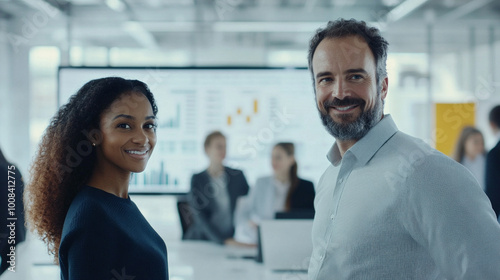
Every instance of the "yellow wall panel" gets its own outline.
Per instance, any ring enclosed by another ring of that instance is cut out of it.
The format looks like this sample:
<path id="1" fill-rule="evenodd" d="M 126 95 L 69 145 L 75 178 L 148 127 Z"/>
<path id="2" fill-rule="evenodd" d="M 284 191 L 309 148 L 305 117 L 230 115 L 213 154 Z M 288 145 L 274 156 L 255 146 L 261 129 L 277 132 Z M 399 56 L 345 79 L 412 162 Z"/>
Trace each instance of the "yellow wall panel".
<path id="1" fill-rule="evenodd" d="M 460 133 L 464 126 L 475 126 L 475 103 L 435 103 L 435 126 L 434 137 L 436 145 L 436 149 L 447 155 L 452 155 L 455 145 Z"/>

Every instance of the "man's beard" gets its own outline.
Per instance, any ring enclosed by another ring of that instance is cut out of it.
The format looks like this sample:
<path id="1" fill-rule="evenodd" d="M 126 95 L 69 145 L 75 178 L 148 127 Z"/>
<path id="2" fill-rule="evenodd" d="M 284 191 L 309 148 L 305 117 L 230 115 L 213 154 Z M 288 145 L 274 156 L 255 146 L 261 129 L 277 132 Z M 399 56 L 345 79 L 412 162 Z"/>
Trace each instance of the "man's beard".
<path id="1" fill-rule="evenodd" d="M 374 107 L 369 110 L 365 110 L 366 103 L 363 99 L 347 97 L 341 100 L 336 98 L 331 101 L 328 100 L 323 103 L 323 107 L 326 111 L 326 114 L 320 110 L 319 111 L 320 117 L 325 128 L 330 134 L 338 140 L 358 140 L 367 134 L 369 130 L 377 124 L 381 119 L 384 105 L 382 100 L 380 98 L 380 94 L 378 94 Z M 361 111 L 360 115 L 353 121 L 348 122 L 352 115 L 350 114 L 339 114 L 338 117 L 345 122 L 336 123 L 328 113 L 329 109 L 333 106 L 348 106 L 350 105 L 358 105 Z"/>

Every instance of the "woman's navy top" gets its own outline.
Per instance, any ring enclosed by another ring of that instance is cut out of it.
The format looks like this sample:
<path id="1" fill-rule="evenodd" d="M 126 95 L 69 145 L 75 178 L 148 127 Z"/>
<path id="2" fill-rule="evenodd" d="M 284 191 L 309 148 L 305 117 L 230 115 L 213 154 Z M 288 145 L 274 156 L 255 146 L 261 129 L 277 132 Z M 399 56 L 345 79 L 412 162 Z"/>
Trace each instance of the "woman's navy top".
<path id="1" fill-rule="evenodd" d="M 59 251 L 59 260 L 62 280 L 98 280 L 123 279 L 146 280 L 161 280 L 168 279 L 167 251 L 164 241 L 150 225 L 130 198 L 124 199 L 94 187 L 84 186 L 71 203 L 65 219 Z"/>

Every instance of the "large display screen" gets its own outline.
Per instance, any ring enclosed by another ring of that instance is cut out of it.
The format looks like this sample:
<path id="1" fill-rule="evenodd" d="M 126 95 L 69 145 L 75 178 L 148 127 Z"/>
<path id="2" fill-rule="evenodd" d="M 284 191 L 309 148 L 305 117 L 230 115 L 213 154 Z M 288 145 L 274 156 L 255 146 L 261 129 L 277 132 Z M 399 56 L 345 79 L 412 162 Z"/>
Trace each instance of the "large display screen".
<path id="1" fill-rule="evenodd" d="M 191 174 L 203 171 L 209 164 L 202 145 L 206 135 L 212 131 L 219 130 L 227 136 L 227 154 L 224 164 L 230 167 L 242 169 L 251 187 L 258 177 L 272 174 L 270 159 L 272 146 L 280 141 L 293 142 L 296 146 L 296 158 L 299 168 L 299 176 L 316 183 L 328 164 L 325 156 L 334 140 L 324 129 L 318 116 L 310 74 L 308 69 L 286 68 L 126 68 L 61 67 L 59 71 L 58 100 L 60 107 L 84 84 L 93 79 L 111 76 L 140 80 L 148 84 L 155 97 L 159 109 L 156 147 L 145 171 L 131 176 L 130 193 L 171 194 L 181 194 L 189 191 Z"/>

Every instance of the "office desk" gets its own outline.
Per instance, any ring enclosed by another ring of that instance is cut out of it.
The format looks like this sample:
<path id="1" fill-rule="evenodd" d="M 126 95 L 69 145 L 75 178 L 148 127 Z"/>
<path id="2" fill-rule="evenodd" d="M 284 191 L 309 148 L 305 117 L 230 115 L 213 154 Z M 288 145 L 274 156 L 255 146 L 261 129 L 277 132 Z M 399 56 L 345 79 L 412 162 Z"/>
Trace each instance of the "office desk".
<path id="1" fill-rule="evenodd" d="M 256 262 L 252 259 L 244 259 L 243 256 L 255 256 L 258 249 L 225 246 L 199 241 L 184 241 L 172 240 L 165 240 L 167 247 L 170 280 L 292 280 L 307 280 L 307 272 L 273 272 L 265 268 L 263 264 Z M 30 238 L 30 242 L 19 245 L 17 253 L 18 259 L 16 273 L 5 273 L 1 276 L 0 280 L 60 280 L 59 267 L 53 264 L 52 259 L 47 253 L 45 244 L 38 240 L 34 240 Z"/>
<path id="2" fill-rule="evenodd" d="M 167 246 L 170 277 L 171 280 L 258 280 L 307 280 L 307 273 L 278 273 L 269 271 L 262 265 L 250 259 L 241 259 L 242 255 L 253 256 L 257 253 L 256 249 L 223 246 L 206 242 L 192 241 L 180 241 L 182 232 L 178 218 L 176 201 L 175 197 L 150 197 L 134 196 L 133 200 L 141 210 L 147 219 L 164 240 Z M 5 273 L 1 276 L 0 280 L 60 280 L 60 272 L 59 267 L 53 264 L 53 258 L 47 254 L 47 247 L 38 237 L 28 232 L 27 241 L 18 245 L 16 255 L 16 265 L 18 269 L 15 273 Z"/>
<path id="3" fill-rule="evenodd" d="M 257 249 L 251 248 L 243 248 L 231 246 L 224 246 L 206 242 L 198 241 L 180 241 L 167 243 L 168 258 L 170 275 L 170 280 L 234 280 L 307 280 L 307 273 L 303 272 L 274 272 L 265 268 L 263 264 L 255 262 L 253 259 L 244 259 L 243 256 L 253 256 L 257 254 Z"/>

